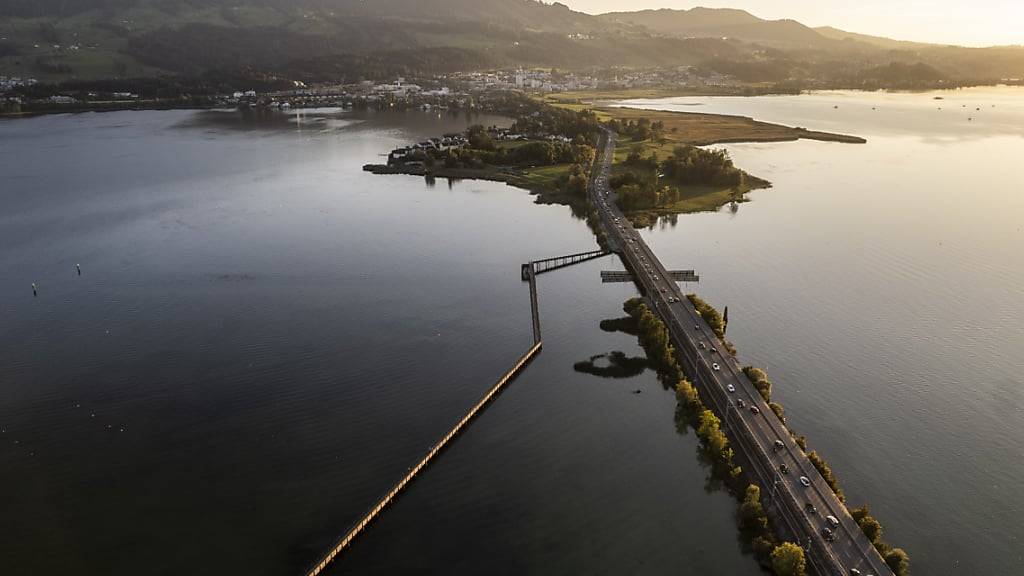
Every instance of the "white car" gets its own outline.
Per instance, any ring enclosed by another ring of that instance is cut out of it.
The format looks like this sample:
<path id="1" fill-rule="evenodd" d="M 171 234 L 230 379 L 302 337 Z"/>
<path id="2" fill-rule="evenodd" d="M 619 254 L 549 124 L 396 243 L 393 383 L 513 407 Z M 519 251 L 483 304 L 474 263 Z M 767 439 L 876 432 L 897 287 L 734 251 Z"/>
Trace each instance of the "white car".
<path id="1" fill-rule="evenodd" d="M 712 369 L 715 371 L 720 371 L 721 368 L 720 368 L 719 364 L 715 363 L 712 364 Z"/>
<path id="2" fill-rule="evenodd" d="M 728 384 L 727 387 L 728 392 L 733 393 L 735 392 L 735 389 L 734 385 L 730 384 Z"/>
<path id="3" fill-rule="evenodd" d="M 840 524 L 839 520 L 834 516 L 830 515 L 825 517 L 828 524 L 832 526 L 834 528 L 839 526 Z"/>
<path id="4" fill-rule="evenodd" d="M 805 476 L 801 476 L 799 479 L 800 483 L 805 487 L 810 487 L 811 483 L 809 479 Z"/>

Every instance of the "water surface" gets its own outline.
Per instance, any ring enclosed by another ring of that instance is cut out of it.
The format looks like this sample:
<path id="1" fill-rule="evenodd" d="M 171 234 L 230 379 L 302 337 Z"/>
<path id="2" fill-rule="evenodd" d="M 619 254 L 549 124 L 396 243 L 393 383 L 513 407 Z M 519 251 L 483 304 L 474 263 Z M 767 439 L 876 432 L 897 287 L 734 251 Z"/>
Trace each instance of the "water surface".
<path id="1" fill-rule="evenodd" d="M 1019 574 L 1024 563 L 1024 509 L 1015 495 L 1024 489 L 1024 199 L 1018 159 L 1024 158 L 1024 89 L 996 88 L 909 94 L 843 92 L 756 98 L 686 98 L 628 103 L 639 107 L 747 115 L 757 119 L 867 137 L 866 145 L 811 142 L 729 145 L 737 165 L 774 183 L 773 189 L 754 192 L 751 202 L 713 213 L 683 216 L 644 233 L 667 266 L 698 269 L 701 293 L 718 306 L 730 306 L 730 333 L 744 362 L 766 366 L 791 423 L 832 464 L 852 504 L 869 503 L 886 530 L 886 539 L 910 552 L 915 574 Z"/>
<path id="2" fill-rule="evenodd" d="M 244 117 L 232 112 L 131 112 L 52 116 L 0 123 L 0 348 L 0 490 L 6 495 L 0 541 L 3 574 L 297 574 L 307 567 L 510 367 L 531 341 L 527 290 L 518 277 L 520 262 L 594 248 L 593 235 L 565 206 L 540 206 L 524 191 L 488 182 L 428 183 L 419 178 L 373 176 L 359 169 L 395 146 L 501 118 L 410 113 L 346 114 L 325 110 L 296 115 Z M 600 285 L 598 271 L 619 265 L 611 257 L 541 278 L 545 349 L 538 359 L 403 496 L 333 570 L 353 574 L 580 574 L 755 574 L 759 570 L 738 543 L 731 497 L 709 485 L 692 434 L 681 436 L 674 426 L 674 399 L 649 372 L 624 380 L 603 379 L 573 371 L 573 363 L 615 350 L 640 355 L 633 337 L 600 331 L 599 320 L 619 316 L 631 285 Z"/>

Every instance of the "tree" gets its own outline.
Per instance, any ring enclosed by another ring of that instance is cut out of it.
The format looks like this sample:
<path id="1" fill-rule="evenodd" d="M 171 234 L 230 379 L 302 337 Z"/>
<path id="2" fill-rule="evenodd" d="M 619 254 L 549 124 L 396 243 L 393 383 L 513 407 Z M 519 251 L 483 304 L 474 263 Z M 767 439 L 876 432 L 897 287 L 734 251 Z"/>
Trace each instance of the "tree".
<path id="1" fill-rule="evenodd" d="M 772 565 L 773 570 L 776 576 L 805 576 L 806 562 L 803 549 L 795 544 L 789 542 L 785 542 L 775 548 L 771 555 Z"/>
<path id="2" fill-rule="evenodd" d="M 760 498 L 760 489 L 756 484 L 751 484 L 747 487 L 744 499 L 740 507 L 740 526 L 742 530 L 760 533 L 767 529 L 768 520 L 761 503 Z"/>
<path id="3" fill-rule="evenodd" d="M 697 391 L 693 385 L 687 379 L 681 379 L 676 386 L 676 390 L 677 402 L 689 409 L 695 409 L 703 407 Z"/>
<path id="4" fill-rule="evenodd" d="M 884 559 L 886 563 L 896 576 L 907 576 L 909 573 L 909 558 L 906 552 L 900 548 L 893 548 L 885 554 Z"/>
<path id="5" fill-rule="evenodd" d="M 865 505 L 857 508 L 852 508 L 849 510 L 852 516 L 864 533 L 872 543 L 877 545 L 881 540 L 882 532 L 882 528 L 880 524 L 870 513 L 868 506 Z"/>

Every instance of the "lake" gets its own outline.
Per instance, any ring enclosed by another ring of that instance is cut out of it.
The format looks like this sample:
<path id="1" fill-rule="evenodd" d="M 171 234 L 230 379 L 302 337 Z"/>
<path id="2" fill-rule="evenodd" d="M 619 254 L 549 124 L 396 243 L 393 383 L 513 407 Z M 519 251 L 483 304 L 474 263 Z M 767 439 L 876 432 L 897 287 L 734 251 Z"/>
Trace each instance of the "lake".
<path id="1" fill-rule="evenodd" d="M 422 178 L 372 175 L 360 170 L 394 147 L 499 118 L 417 112 L 364 113 L 323 110 L 283 115 L 247 115 L 222 111 L 127 112 L 50 116 L 0 123 L 0 347 L 0 491 L 7 495 L 0 535 L 4 574 L 300 574 L 505 372 L 531 343 L 528 292 L 518 266 L 528 260 L 594 249 L 593 234 L 563 206 L 538 206 L 527 192 L 491 182 L 426 183 Z M 641 356 L 634 337 L 600 330 L 600 320 L 622 316 L 621 303 L 635 293 L 629 284 L 601 285 L 598 271 L 621 266 L 610 257 L 540 277 L 544 352 L 331 569 L 334 574 L 418 574 L 430 570 L 453 574 L 758 574 L 734 527 L 735 501 L 710 481 L 692 432 L 676 430 L 674 396 L 648 371 L 627 379 L 604 379 L 574 371 L 574 363 L 615 351 Z"/>
<path id="2" fill-rule="evenodd" d="M 6 574 L 298 574 L 304 569 L 456 421 L 531 343 L 528 294 L 518 275 L 524 261 L 594 249 L 592 233 L 564 207 L 536 205 L 529 194 L 502 184 L 369 175 L 360 168 L 394 147 L 499 118 L 417 112 L 363 113 L 322 110 L 249 117 L 226 111 L 127 112 L 50 116 L 0 123 L 0 346 L 0 489 L 7 495 L 0 544 Z M 868 145 L 807 142 L 727 146 L 738 166 L 775 184 L 720 212 L 679 216 L 642 232 L 669 268 L 696 268 L 702 283 L 689 287 L 730 312 L 729 332 L 743 363 L 766 366 L 791 424 L 831 463 L 853 505 L 868 502 L 886 530 L 886 540 L 909 551 L 915 573 L 1014 574 L 1024 562 L 1020 493 L 1024 478 L 1024 200 L 1014 160 L 1024 156 L 1024 91 L 1004 88 L 909 94 L 842 92 L 755 98 L 688 98 L 626 103 L 635 106 L 731 114 L 866 137 Z M 599 270 L 622 268 L 611 256 L 539 277 L 545 350 L 331 570 L 331 574 L 634 574 L 759 575 L 735 528 L 735 501 L 710 481 L 692 432 L 675 427 L 675 399 L 649 371 L 627 379 L 604 379 L 574 371 L 574 363 L 615 351 L 640 356 L 634 337 L 599 329 L 636 290 L 629 284 L 600 284 Z"/>
<path id="3" fill-rule="evenodd" d="M 867 145 L 809 142 L 728 145 L 737 166 L 773 182 L 773 189 L 754 192 L 751 202 L 718 212 L 683 216 L 643 233 L 667 267 L 694 268 L 701 274 L 700 293 L 719 307 L 730 306 L 729 337 L 737 344 L 742 362 L 766 367 L 774 383 L 773 395 L 786 407 L 790 425 L 829 461 L 853 505 L 869 503 L 891 543 L 907 549 L 915 574 L 1019 574 L 1024 563 L 1024 507 L 1016 496 L 1024 487 L 1024 195 L 1017 163 L 1024 155 L 1024 88 L 982 88 L 925 93 L 835 92 L 751 98 L 680 98 L 623 102 L 633 107 L 752 116 L 756 119 L 866 137 Z"/>

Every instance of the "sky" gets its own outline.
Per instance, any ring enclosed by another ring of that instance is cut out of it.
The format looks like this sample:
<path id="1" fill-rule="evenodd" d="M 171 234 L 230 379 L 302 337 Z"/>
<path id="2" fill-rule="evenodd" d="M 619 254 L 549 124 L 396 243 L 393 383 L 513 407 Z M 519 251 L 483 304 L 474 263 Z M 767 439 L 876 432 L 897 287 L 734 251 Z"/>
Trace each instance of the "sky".
<path id="1" fill-rule="evenodd" d="M 574 9 L 594 14 L 611 11 L 630 11 L 648 8 L 666 8 L 687 9 L 696 6 L 744 9 L 761 18 L 770 19 L 791 18 L 810 26 L 833 26 L 852 32 L 882 36 L 903 40 L 975 46 L 1024 44 L 1024 0 L 692 0 L 558 0 Z"/>

